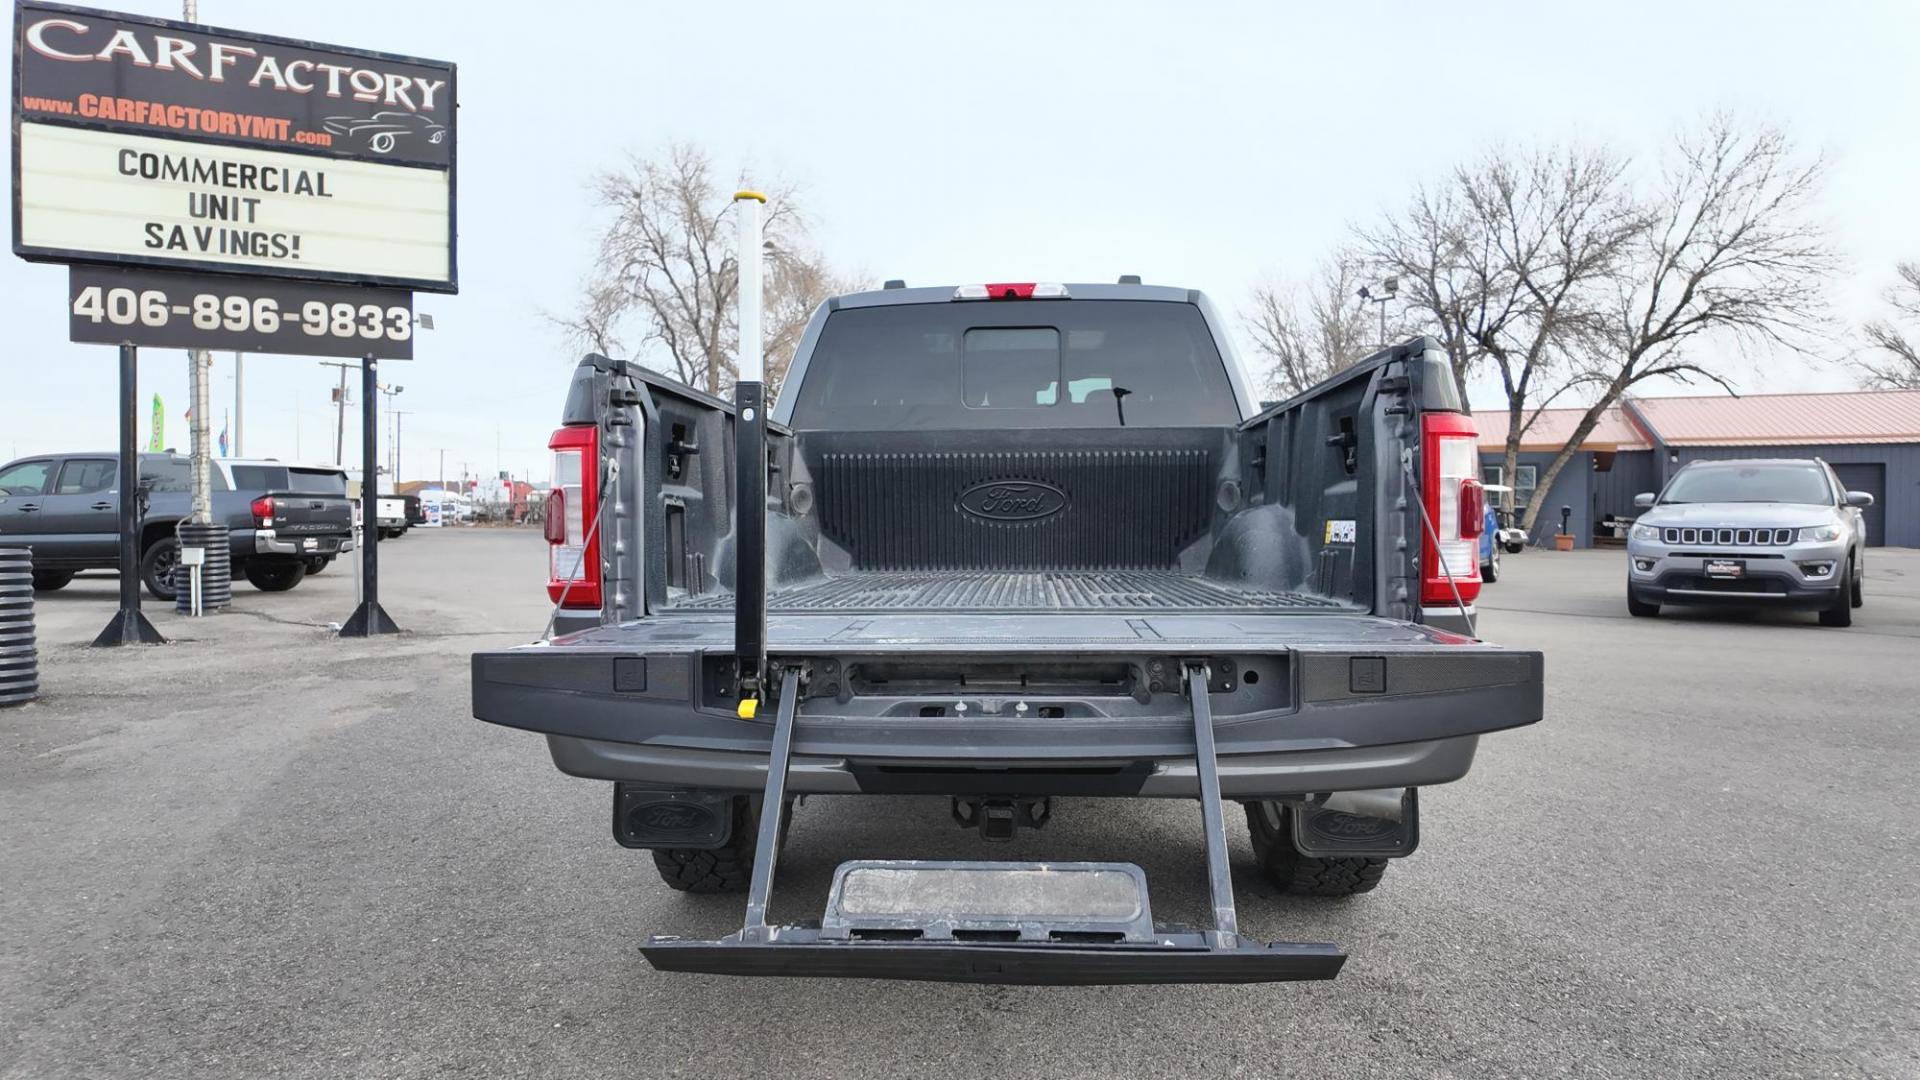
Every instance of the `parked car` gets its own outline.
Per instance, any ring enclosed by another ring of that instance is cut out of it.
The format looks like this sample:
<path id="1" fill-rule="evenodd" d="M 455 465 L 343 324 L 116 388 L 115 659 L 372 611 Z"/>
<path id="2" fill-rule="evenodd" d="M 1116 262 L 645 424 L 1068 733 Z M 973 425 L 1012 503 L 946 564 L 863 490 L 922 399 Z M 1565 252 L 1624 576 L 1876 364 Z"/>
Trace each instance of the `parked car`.
<path id="1" fill-rule="evenodd" d="M 1483 510 L 1474 432 L 1443 349 L 1425 338 L 1387 349 L 1272 409 L 1254 406 L 1217 314 L 1196 291 L 1123 284 L 890 289 L 833 298 L 812 317 L 776 407 L 737 453 L 734 407 L 632 363 L 588 356 L 567 392 L 544 519 L 561 637 L 473 657 L 473 711 L 481 720 L 536 732 L 562 772 L 612 782 L 615 840 L 645 850 L 669 888 L 766 896 L 790 793 L 949 796 L 957 821 L 993 841 L 1046 822 L 1055 796 L 1199 798 L 1219 936 L 1154 930 L 1139 869 L 1126 864 L 855 862 L 842 867 L 819 927 L 769 926 L 750 899 L 747 932 L 718 942 L 655 938 L 642 951 L 663 970 L 1038 982 L 1235 981 L 1332 977 L 1342 955 L 1331 945 L 1258 946 L 1235 934 L 1222 799 L 1242 802 L 1259 868 L 1275 889 L 1320 895 L 1365 893 L 1416 843 L 1417 789 L 1466 774 L 1480 735 L 1541 719 L 1542 654 L 1470 638 Z M 971 873 L 992 912 L 911 901 Z M 1109 887 L 1095 919 L 1041 905 Z M 738 494 L 753 459 L 767 461 L 767 499 Z"/>
<path id="2" fill-rule="evenodd" d="M 218 459 L 210 475 L 213 519 L 228 526 L 232 574 L 267 592 L 295 588 L 308 572 L 308 560 L 331 557 L 351 547 L 350 510 L 334 470 L 291 467 L 275 462 L 238 462 Z M 0 543 L 20 544 L 34 550 L 34 586 L 40 591 L 63 588 L 82 569 L 118 569 L 118 457 L 113 453 L 35 455 L 0 466 Z M 190 460 L 181 454 L 140 454 L 141 486 L 149 498 L 141 524 L 141 576 L 149 592 L 160 600 L 174 599 L 171 572 L 178 559 L 177 524 L 191 512 Z"/>
<path id="3" fill-rule="evenodd" d="M 379 496 L 376 501 L 377 513 L 377 525 L 381 539 L 396 539 L 404 535 L 410 527 L 406 505 L 403 498 L 396 496 Z"/>
<path id="4" fill-rule="evenodd" d="M 1655 617 L 1663 605 L 1708 605 L 1813 609 L 1823 625 L 1842 627 L 1852 624 L 1852 610 L 1864 604 L 1865 510 L 1874 504 L 1871 493 L 1845 490 L 1826 461 L 1814 458 L 1695 461 L 1678 471 L 1661 492 L 1637 495 L 1635 504 L 1643 510 L 1628 532 L 1627 608 L 1633 616 Z"/>

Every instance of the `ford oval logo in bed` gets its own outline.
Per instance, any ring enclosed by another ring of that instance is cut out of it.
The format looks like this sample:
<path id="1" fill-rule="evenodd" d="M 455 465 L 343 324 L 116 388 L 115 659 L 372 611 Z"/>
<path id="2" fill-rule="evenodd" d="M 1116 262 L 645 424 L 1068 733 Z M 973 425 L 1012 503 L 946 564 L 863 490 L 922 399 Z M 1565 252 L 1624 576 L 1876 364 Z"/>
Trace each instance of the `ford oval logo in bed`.
<path id="1" fill-rule="evenodd" d="M 1066 493 L 1053 485 L 1038 481 L 995 480 L 975 484 L 961 493 L 958 499 L 958 507 L 968 515 L 987 521 L 1000 522 L 1020 522 L 1040 520 L 1060 513 L 1069 504 Z"/>

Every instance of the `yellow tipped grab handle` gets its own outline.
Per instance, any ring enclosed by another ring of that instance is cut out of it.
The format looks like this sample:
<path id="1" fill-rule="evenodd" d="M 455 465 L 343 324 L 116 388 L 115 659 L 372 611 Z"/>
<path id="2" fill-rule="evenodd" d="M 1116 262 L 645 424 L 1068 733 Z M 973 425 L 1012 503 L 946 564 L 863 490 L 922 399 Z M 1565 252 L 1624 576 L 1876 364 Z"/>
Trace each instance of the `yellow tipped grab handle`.
<path id="1" fill-rule="evenodd" d="M 733 201 L 738 201 L 748 199 L 755 200 L 763 204 L 768 201 L 766 196 L 761 192 L 750 190 L 741 190 L 735 192 L 733 196 Z"/>
<path id="2" fill-rule="evenodd" d="M 743 698 L 737 704 L 737 714 L 739 718 L 748 719 L 754 719 L 757 714 L 757 709 L 759 702 L 757 698 Z"/>

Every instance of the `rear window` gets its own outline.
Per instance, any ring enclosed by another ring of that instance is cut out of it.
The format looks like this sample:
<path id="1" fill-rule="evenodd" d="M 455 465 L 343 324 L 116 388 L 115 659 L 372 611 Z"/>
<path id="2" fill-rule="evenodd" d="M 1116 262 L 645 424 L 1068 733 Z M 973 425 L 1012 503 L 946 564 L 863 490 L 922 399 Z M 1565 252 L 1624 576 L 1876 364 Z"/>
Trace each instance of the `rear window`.
<path id="1" fill-rule="evenodd" d="M 229 466 L 235 489 L 240 491 L 263 490 L 286 490 L 289 486 L 288 470 L 283 466 L 259 465 L 236 465 Z"/>
<path id="2" fill-rule="evenodd" d="M 830 314 L 798 388 L 790 423 L 798 429 L 877 430 L 1207 426 L 1238 423 L 1239 415 L 1225 366 L 1197 307 L 1185 303 L 1069 300 L 918 304 L 846 309 Z"/>
<path id="3" fill-rule="evenodd" d="M 294 468 L 289 471 L 288 490 L 301 493 L 345 496 L 348 490 L 344 473 L 328 470 Z"/>
<path id="4" fill-rule="evenodd" d="M 140 483 L 155 493 L 181 493 L 191 491 L 191 463 L 184 459 L 143 454 L 139 459 Z M 212 476 L 218 478 L 218 469 L 212 471 Z"/>

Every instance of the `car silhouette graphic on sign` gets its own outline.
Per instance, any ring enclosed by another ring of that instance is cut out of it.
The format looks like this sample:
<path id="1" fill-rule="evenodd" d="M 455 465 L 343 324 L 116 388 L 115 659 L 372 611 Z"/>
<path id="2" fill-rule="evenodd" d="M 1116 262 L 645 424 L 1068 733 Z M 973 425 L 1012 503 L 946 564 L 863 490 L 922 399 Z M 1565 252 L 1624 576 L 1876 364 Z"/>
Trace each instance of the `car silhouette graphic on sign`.
<path id="1" fill-rule="evenodd" d="M 367 117 L 336 116 L 324 119 L 324 128 L 328 133 L 362 140 L 371 152 L 379 154 L 392 153 L 401 138 L 420 136 L 431 144 L 439 144 L 446 139 L 447 127 L 415 113 L 390 111 L 377 113 Z"/>

